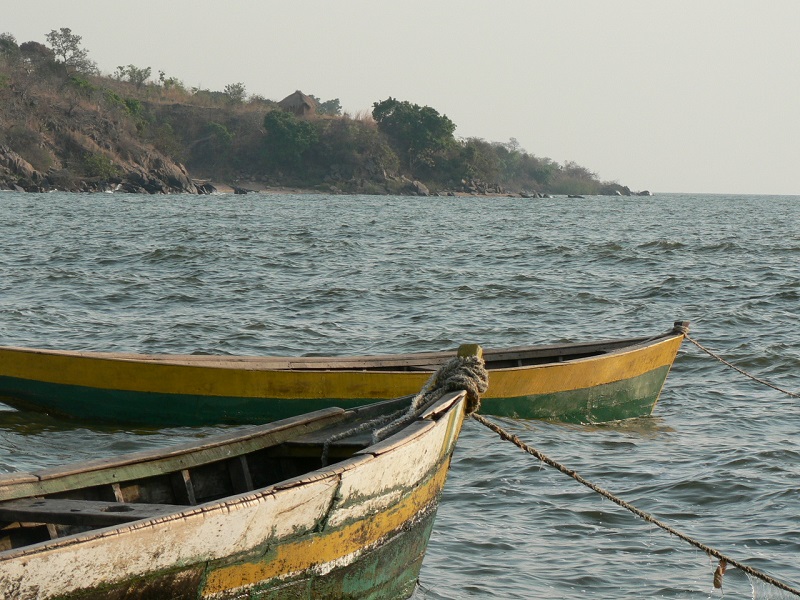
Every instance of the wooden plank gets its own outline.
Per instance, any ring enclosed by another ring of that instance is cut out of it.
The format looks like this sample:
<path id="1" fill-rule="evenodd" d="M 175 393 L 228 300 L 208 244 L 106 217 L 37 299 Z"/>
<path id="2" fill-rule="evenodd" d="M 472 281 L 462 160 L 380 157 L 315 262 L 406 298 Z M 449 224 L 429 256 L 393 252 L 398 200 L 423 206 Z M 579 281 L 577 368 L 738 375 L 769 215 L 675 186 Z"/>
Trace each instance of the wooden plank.
<path id="1" fill-rule="evenodd" d="M 125 502 L 124 496 L 121 487 L 119 483 L 114 483 L 111 487 L 117 502 Z"/>
<path id="2" fill-rule="evenodd" d="M 240 493 L 253 490 L 254 486 L 250 470 L 248 464 L 248 460 L 247 456 L 239 456 L 227 462 L 229 473 L 231 477 L 231 481 L 235 492 Z"/>
<path id="3" fill-rule="evenodd" d="M 435 403 L 420 414 L 420 419 L 436 419 L 441 414 L 447 411 L 450 407 L 454 403 L 461 398 L 461 396 L 467 393 L 463 391 L 454 391 L 446 394 Z"/>
<path id="4" fill-rule="evenodd" d="M 124 455 L 124 456 L 85 462 L 41 471 L 34 473 L 43 480 L 78 472 L 82 473 L 93 470 L 118 469 L 122 467 L 147 463 L 163 463 L 173 461 L 180 468 L 188 468 L 217 460 L 221 457 L 248 452 L 280 443 L 293 436 L 328 426 L 343 418 L 347 412 L 343 409 L 334 407 L 279 421 L 263 426 L 251 427 L 222 435 L 209 437 L 199 441 Z"/>
<path id="5" fill-rule="evenodd" d="M 135 504 L 83 500 L 40 498 L 27 498 L 0 503 L 0 520 L 8 522 L 25 522 L 70 525 L 79 525 L 101 527 L 120 524 L 177 512 L 187 507 L 177 505 Z"/>
<path id="6" fill-rule="evenodd" d="M 28 496 L 51 494 L 79 487 L 113 484 L 187 469 L 277 445 L 298 435 L 327 427 L 347 417 L 349 413 L 341 408 L 331 408 L 261 426 L 249 428 L 229 434 L 207 438 L 201 442 L 130 454 L 120 457 L 80 463 L 41 471 L 23 476 L 15 475 L 9 478 L 0 477 L 0 501 Z"/>
<path id="7" fill-rule="evenodd" d="M 197 505 L 197 502 L 194 488 L 189 471 L 184 469 L 179 472 L 172 474 L 171 479 L 172 485 L 176 499 L 180 504 Z"/>
<path id="8" fill-rule="evenodd" d="M 311 433 L 286 442 L 284 446 L 291 447 L 295 447 L 320 446 L 337 434 L 347 431 L 350 427 L 347 427 L 334 430 Z M 330 447 L 347 447 L 362 448 L 370 446 L 372 430 L 359 433 L 355 433 L 345 438 L 330 443 Z M 355 427 L 359 423 L 351 423 L 350 426 Z"/>

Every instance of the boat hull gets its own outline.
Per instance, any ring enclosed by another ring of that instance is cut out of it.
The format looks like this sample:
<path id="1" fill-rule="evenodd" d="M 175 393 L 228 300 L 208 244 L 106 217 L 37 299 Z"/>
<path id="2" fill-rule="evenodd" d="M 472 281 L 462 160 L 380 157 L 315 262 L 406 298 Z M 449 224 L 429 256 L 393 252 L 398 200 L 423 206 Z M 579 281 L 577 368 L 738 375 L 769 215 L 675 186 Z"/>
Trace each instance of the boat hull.
<path id="1" fill-rule="evenodd" d="M 533 368 L 490 370 L 489 391 L 483 396 L 480 413 L 516 418 L 551 420 L 573 423 L 597 423 L 648 416 L 653 412 L 682 340 L 681 336 L 664 339 L 660 342 L 598 357 Z"/>
<path id="2" fill-rule="evenodd" d="M 266 368 L 255 359 L 227 359 L 214 363 L 206 357 L 184 357 L 184 361 L 105 357 L 101 354 L 84 354 L 0 347 L 0 400 L 16 407 L 42 410 L 78 418 L 157 426 L 229 423 L 261 423 L 331 406 L 349 407 L 417 392 L 430 376 L 432 369 L 404 370 L 374 369 L 366 358 L 364 368 L 318 369 Z M 544 419 L 578 423 L 596 423 L 651 415 L 684 336 L 678 332 L 615 350 L 563 362 L 494 368 L 488 359 L 489 388 L 483 397 L 482 414 L 530 419 Z M 442 363 L 449 354 L 430 354 Z"/>
<path id="3" fill-rule="evenodd" d="M 399 433 L 334 465 L 252 492 L 183 509 L 173 514 L 60 538 L 19 549 L 0 552 L 0 597 L 27 599 L 135 599 L 156 598 L 188 599 L 279 598 L 407 598 L 413 593 L 454 448 L 464 417 L 464 394 L 452 394 L 427 412 L 438 412 L 436 419 L 421 419 Z M 5 489 L 13 492 L 13 480 Z"/>

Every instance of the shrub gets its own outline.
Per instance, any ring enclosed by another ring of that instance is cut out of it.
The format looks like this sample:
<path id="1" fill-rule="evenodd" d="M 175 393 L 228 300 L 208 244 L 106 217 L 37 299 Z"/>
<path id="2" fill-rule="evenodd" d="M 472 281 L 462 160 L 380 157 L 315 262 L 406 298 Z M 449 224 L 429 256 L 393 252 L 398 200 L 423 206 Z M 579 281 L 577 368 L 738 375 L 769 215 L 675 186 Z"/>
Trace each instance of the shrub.
<path id="1" fill-rule="evenodd" d="M 120 169 L 111 158 L 101 153 L 85 154 L 83 161 L 83 169 L 85 174 L 90 177 L 96 177 L 104 179 L 112 179 L 118 177 L 120 173 Z"/>
<path id="2" fill-rule="evenodd" d="M 316 129 L 309 121 L 299 119 L 290 113 L 279 109 L 268 112 L 264 119 L 264 127 L 267 134 L 265 146 L 265 156 L 269 164 L 273 166 L 292 168 L 299 166 L 301 158 L 306 151 L 318 141 L 318 135 Z"/>
<path id="3" fill-rule="evenodd" d="M 137 117 L 142 116 L 142 112 L 143 108 L 142 104 L 139 100 L 131 98 L 125 98 L 124 103 L 127 108 L 127 111 L 133 116 Z"/>

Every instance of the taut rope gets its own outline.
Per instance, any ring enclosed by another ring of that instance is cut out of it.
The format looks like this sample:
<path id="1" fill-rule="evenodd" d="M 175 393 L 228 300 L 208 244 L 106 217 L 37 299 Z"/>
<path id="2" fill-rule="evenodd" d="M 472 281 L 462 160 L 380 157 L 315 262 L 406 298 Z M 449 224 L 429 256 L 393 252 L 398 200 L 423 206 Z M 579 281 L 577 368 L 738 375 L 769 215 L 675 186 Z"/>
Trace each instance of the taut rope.
<path id="1" fill-rule="evenodd" d="M 795 393 L 781 388 L 755 376 L 747 372 L 727 361 L 702 345 L 688 335 L 688 331 L 683 331 L 685 338 L 705 353 L 731 368 L 743 375 L 761 384 L 781 392 L 791 397 L 800 398 L 800 394 Z"/>
<path id="2" fill-rule="evenodd" d="M 521 441 L 517 436 L 508 432 L 479 414 L 472 413 L 471 417 L 497 434 L 503 439 L 511 442 L 524 451 L 545 463 L 553 467 L 604 497 L 631 512 L 635 515 L 657 526 L 671 534 L 687 542 L 693 546 L 720 560 L 714 575 L 714 587 L 721 588 L 726 565 L 732 565 L 746 573 L 778 588 L 800 597 L 800 589 L 796 589 L 729 557 L 717 550 L 701 543 L 660 521 L 648 513 L 639 509 L 608 491 L 588 481 L 573 470 L 568 468 Z"/>

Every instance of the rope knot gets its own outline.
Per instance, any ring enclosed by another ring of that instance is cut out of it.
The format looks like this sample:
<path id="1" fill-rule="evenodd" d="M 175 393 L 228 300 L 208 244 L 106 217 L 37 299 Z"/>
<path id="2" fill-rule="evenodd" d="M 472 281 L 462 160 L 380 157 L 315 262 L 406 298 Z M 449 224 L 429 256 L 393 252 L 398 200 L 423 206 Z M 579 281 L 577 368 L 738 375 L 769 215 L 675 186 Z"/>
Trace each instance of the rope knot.
<path id="1" fill-rule="evenodd" d="M 488 374 L 481 356 L 471 355 L 469 356 L 457 356 L 446 363 L 433 375 L 430 390 L 426 391 L 427 384 L 420 393 L 420 404 L 429 404 L 451 391 L 466 390 L 466 413 L 470 414 L 479 410 L 481 396 L 488 388 Z"/>
<path id="2" fill-rule="evenodd" d="M 488 373 L 485 367 L 482 348 L 478 345 L 460 345 L 457 356 L 443 364 L 426 382 L 419 393 L 412 398 L 409 407 L 388 415 L 381 416 L 329 437 L 323 444 L 322 465 L 326 467 L 330 445 L 334 442 L 354 434 L 372 430 L 372 442 L 377 443 L 414 419 L 428 407 L 449 392 L 459 390 L 466 390 L 466 411 L 469 415 L 480 408 L 480 397 L 488 388 Z"/>
<path id="3" fill-rule="evenodd" d="M 673 332 L 677 333 L 681 333 L 688 336 L 690 321 L 674 321 Z"/>
<path id="4" fill-rule="evenodd" d="M 441 398 L 447 393 L 452 391 L 463 390 L 467 391 L 465 411 L 469 414 L 476 412 L 480 406 L 480 396 L 488 387 L 488 373 L 485 367 L 482 348 L 476 344 L 459 346 L 458 355 L 441 365 L 438 369 L 428 380 L 417 395 L 412 398 L 409 408 L 397 419 L 373 431 L 373 442 L 377 442 L 385 436 L 389 431 L 393 431 L 414 419 L 426 408 Z"/>

